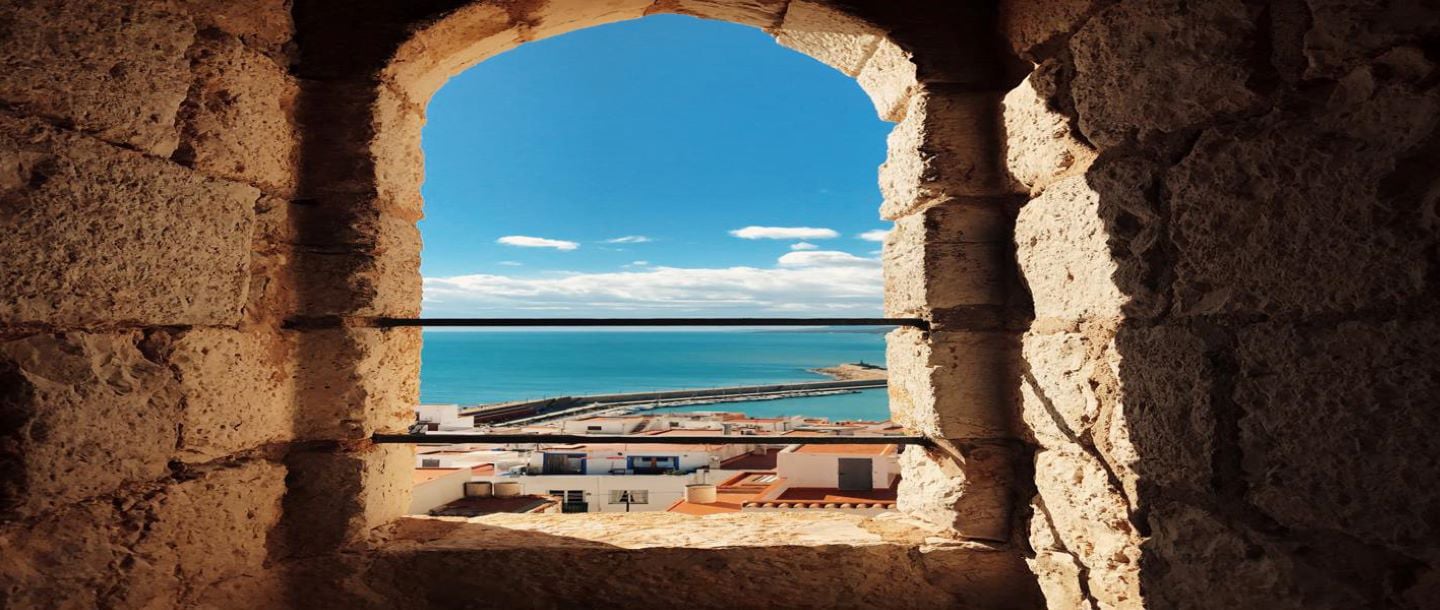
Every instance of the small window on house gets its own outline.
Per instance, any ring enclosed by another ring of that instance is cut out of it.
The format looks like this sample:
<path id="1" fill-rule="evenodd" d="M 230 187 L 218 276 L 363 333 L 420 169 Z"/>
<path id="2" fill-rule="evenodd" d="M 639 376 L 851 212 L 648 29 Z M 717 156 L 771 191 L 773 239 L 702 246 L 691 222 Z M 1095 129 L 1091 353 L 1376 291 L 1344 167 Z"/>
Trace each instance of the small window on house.
<path id="1" fill-rule="evenodd" d="M 649 490 L 612 490 L 610 493 L 610 504 L 614 505 L 629 504 L 649 504 Z"/>

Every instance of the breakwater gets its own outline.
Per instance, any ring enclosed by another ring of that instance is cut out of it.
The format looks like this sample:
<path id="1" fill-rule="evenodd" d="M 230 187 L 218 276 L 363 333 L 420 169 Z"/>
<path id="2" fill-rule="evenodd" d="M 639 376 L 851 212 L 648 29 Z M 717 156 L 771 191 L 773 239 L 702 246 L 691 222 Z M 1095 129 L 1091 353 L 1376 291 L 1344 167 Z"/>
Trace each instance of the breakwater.
<path id="1" fill-rule="evenodd" d="M 635 406 L 659 407 L 728 402 L 823 395 L 887 387 L 884 379 L 861 380 L 840 380 L 658 391 L 550 397 L 540 399 L 472 406 L 461 410 L 461 415 L 474 415 L 477 424 L 517 423 L 564 416 L 573 416 L 620 407 Z"/>

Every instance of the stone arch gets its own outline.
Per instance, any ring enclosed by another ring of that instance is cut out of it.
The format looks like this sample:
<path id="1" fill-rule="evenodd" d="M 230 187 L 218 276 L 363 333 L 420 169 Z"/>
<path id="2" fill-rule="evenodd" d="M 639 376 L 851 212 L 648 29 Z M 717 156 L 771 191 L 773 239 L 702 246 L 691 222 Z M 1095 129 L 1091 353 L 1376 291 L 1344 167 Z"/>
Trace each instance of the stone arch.
<path id="1" fill-rule="evenodd" d="M 326 79 L 312 83 L 301 112 L 325 112 L 324 127 L 307 134 L 318 150 L 303 169 L 317 192 L 333 195 L 335 204 L 316 206 L 313 226 L 299 223 L 300 241 L 329 243 L 343 250 L 323 252 L 327 264 L 297 265 L 296 288 L 307 319 L 334 315 L 347 320 L 344 341 L 358 348 L 352 376 L 361 387 L 375 388 L 349 418 L 341 437 L 361 438 L 374 431 L 400 429 L 418 377 L 418 333 L 366 328 L 367 316 L 415 316 L 419 308 L 417 221 L 421 212 L 419 188 L 424 173 L 419 142 L 424 105 L 449 75 L 519 44 L 576 29 L 663 12 L 675 12 L 763 27 L 781 43 L 853 76 L 870 96 L 880 117 L 898 123 L 889 139 L 889 158 L 879 169 L 882 217 L 897 222 L 886 246 L 886 314 L 931 319 L 932 331 L 900 330 L 891 334 L 887 356 L 894 371 L 890 394 L 895 421 L 941 441 L 942 450 L 906 452 L 900 505 L 910 514 L 964 537 L 1002 542 L 1012 538 L 1013 472 L 1024 454 L 1014 434 L 1014 364 L 1028 305 L 1015 277 L 1010 229 L 1017 206 L 1016 184 L 1004 170 L 998 129 L 1004 72 L 982 33 L 975 9 L 878 6 L 867 11 L 825 2 L 590 1 L 555 0 L 540 3 L 464 2 L 440 12 L 395 19 L 378 38 L 380 49 L 333 56 L 308 66 Z M 334 349 L 334 341 L 302 342 L 301 359 Z M 394 514 L 395 500 L 387 495 L 376 500 L 390 506 L 374 515 Z M 337 223 L 347 240 L 334 242 Z M 336 107 L 356 112 L 336 117 Z M 394 456 L 387 477 L 396 477 Z"/>

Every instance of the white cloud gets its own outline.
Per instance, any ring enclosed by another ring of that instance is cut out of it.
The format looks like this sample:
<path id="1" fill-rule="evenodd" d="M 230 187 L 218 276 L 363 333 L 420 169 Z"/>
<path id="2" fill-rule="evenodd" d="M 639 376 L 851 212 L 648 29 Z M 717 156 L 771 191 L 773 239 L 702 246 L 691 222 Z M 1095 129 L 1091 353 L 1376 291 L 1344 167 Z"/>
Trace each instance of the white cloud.
<path id="1" fill-rule="evenodd" d="M 890 229 L 876 229 L 861 233 L 857 237 L 863 240 L 875 242 L 883 242 L 890 232 Z"/>
<path id="2" fill-rule="evenodd" d="M 511 236 L 504 236 L 497 239 L 497 243 L 511 246 L 537 248 L 553 248 L 558 250 L 567 251 L 575 250 L 579 247 L 578 243 L 571 241 L 559 240 L 527 236 L 513 235 Z"/>
<path id="3" fill-rule="evenodd" d="M 838 233 L 832 229 L 809 227 L 774 227 L 748 226 L 743 228 L 730 231 L 731 235 L 744 239 L 783 239 L 787 240 L 800 239 L 825 239 L 838 237 Z"/>
<path id="4" fill-rule="evenodd" d="M 778 261 L 779 265 L 786 267 L 852 266 L 879 266 L 879 261 L 860 257 L 841 251 L 818 251 L 806 251 L 792 252 L 782 255 Z"/>
<path id="5" fill-rule="evenodd" d="M 628 235 L 620 237 L 604 240 L 604 243 L 619 244 L 647 243 L 653 241 L 652 239 L 646 236 L 638 235 Z"/>
<path id="6" fill-rule="evenodd" d="M 799 243 L 792 244 L 789 248 L 793 251 L 811 250 L 815 250 L 820 247 L 816 245 L 808 242 L 797 242 Z"/>
<path id="7" fill-rule="evenodd" d="M 635 267 L 648 266 L 649 262 L 645 260 L 638 260 L 627 264 L 626 266 L 633 266 Z"/>
<path id="8" fill-rule="evenodd" d="M 615 272 L 548 274 L 536 277 L 512 277 L 484 274 L 424 279 L 425 314 L 446 316 L 511 315 L 519 317 L 546 314 L 581 316 L 629 315 L 640 316 L 852 315 L 875 316 L 881 311 L 883 284 L 879 262 L 840 251 L 789 252 L 773 267 L 682 268 L 658 266 Z"/>
<path id="9" fill-rule="evenodd" d="M 523 263 L 516 261 L 505 260 L 507 261 L 501 261 L 497 263 L 498 265 L 516 267 L 523 266 Z"/>

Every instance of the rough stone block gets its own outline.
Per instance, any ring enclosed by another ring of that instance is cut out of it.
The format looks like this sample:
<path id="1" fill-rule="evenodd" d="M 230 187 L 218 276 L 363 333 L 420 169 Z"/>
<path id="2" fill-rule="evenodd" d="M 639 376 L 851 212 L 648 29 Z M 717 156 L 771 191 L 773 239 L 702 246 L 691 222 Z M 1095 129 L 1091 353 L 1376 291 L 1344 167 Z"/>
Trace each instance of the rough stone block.
<path id="1" fill-rule="evenodd" d="M 293 335 L 258 329 L 196 329 L 179 333 L 166 349 L 165 359 L 177 376 L 184 405 L 183 425 L 177 448 L 182 460 L 204 462 L 270 443 L 283 442 L 293 437 L 294 416 Z"/>
<path id="2" fill-rule="evenodd" d="M 244 2 L 236 2 L 232 0 L 183 0 L 199 29 L 212 28 L 239 39 L 247 47 L 265 55 L 283 66 L 288 64 L 294 27 L 291 11 L 291 0 L 248 0 Z"/>
<path id="3" fill-rule="evenodd" d="M 1109 366 L 1113 380 L 1118 378 L 1120 406 L 1107 414 L 1104 433 L 1094 435 L 1095 441 L 1132 500 L 1139 498 L 1141 481 L 1189 493 L 1205 493 L 1211 488 L 1212 458 L 1216 449 L 1216 415 L 1211 396 L 1222 376 L 1214 364 L 1215 354 L 1202 338 L 1184 327 L 1123 327 L 1115 338 Z"/>
<path id="4" fill-rule="evenodd" d="M 1127 503 L 1119 490 L 1113 488 L 1101 462 L 1083 451 L 1059 450 L 1042 450 L 1035 454 L 1035 479 L 1041 502 L 1058 536 L 1061 546 L 1085 567 L 1090 594 L 1102 608 L 1125 608 L 1140 606 L 1140 539 L 1130 522 Z"/>
<path id="5" fill-rule="evenodd" d="M 304 451 L 293 451 L 286 459 L 289 491 L 284 500 L 284 516 L 275 550 L 282 556 L 295 557 L 329 553 L 364 540 L 376 529 L 403 516 L 409 505 L 415 459 L 413 446 L 363 444 L 353 449 Z"/>
<path id="6" fill-rule="evenodd" d="M 5 466 L 0 484 L 0 516 L 32 515 L 96 495 L 107 493 L 128 482 L 153 480 L 168 474 L 167 463 L 176 446 L 182 403 L 171 372 L 162 364 L 151 361 L 140 345 L 143 337 L 137 333 L 36 335 L 0 344 L 0 452 L 0 460 Z"/>
<path id="7" fill-rule="evenodd" d="M 369 153 L 373 156 L 375 168 L 375 190 L 382 204 L 398 213 L 418 221 L 423 205 L 421 187 L 424 181 L 424 162 L 421 144 L 422 129 L 425 121 L 424 107 L 409 101 L 383 86 L 372 108 L 375 134 L 369 143 Z"/>
<path id="8" fill-rule="evenodd" d="M 805 54 L 852 77 L 858 75 L 884 35 L 880 29 L 837 8 L 820 3 L 803 0 L 792 0 L 776 35 L 778 42 L 784 46 Z"/>
<path id="9" fill-rule="evenodd" d="M 224 468 L 187 474 L 186 480 L 147 487 L 140 493 L 110 501 L 81 502 L 34 520 L 0 524 L 0 550 L 7 560 L 0 563 L 0 588 L 7 604 L 17 607 L 93 608 L 97 607 L 140 608 L 197 607 L 200 595 L 222 580 L 263 573 L 268 537 L 279 516 L 280 497 L 284 492 L 284 470 L 268 462 L 248 462 Z M 250 596 L 232 595 L 232 601 Z"/>
<path id="10" fill-rule="evenodd" d="M 866 61 L 856 79 L 858 83 L 871 99 L 880 118 L 887 121 L 896 122 L 904 118 L 909 105 L 909 99 L 918 88 L 917 67 L 911 54 L 889 40 L 882 37 L 878 42 L 875 50 Z"/>
<path id="11" fill-rule="evenodd" d="M 133 323 L 160 325 L 215 325 L 236 323 L 245 299 L 254 209 L 259 194 L 253 187 L 202 177 L 166 161 L 150 158 L 85 137 L 56 131 L 40 124 L 0 117 L 0 159 L 14 169 L 0 195 L 0 228 L 6 235 L 0 248 L 0 320 L 9 323 L 40 323 L 58 326 Z"/>
<path id="12" fill-rule="evenodd" d="M 547 2 L 530 5 L 529 14 L 515 16 L 520 25 L 519 30 L 524 40 L 538 40 L 593 26 L 643 17 L 653 4 L 655 0 L 547 0 Z"/>
<path id="13" fill-rule="evenodd" d="M 488 3 L 470 3 L 450 13 L 446 17 L 415 32 L 400 47 L 386 65 L 384 73 L 385 81 L 404 94 L 410 104 L 423 105 L 449 78 L 487 58 L 519 45 L 524 39 L 518 24 L 506 7 Z"/>
<path id="14" fill-rule="evenodd" d="M 1037 194 L 1054 181 L 1068 176 L 1082 174 L 1096 155 L 1093 149 L 1078 140 L 1071 131 L 1069 118 L 1049 106 L 1050 100 L 1036 90 L 1032 77 L 1028 77 L 1006 95 L 1003 101 L 1003 117 L 1007 168 L 1011 176 Z"/>
<path id="15" fill-rule="evenodd" d="M 1175 246 L 1174 312 L 1184 315 L 1314 315 L 1394 307 L 1423 293 L 1428 269 L 1424 252 L 1431 242 L 1408 228 L 1426 223 L 1423 206 L 1392 209 L 1377 193 L 1383 177 L 1394 169 L 1394 159 L 1361 142 L 1318 132 L 1309 121 L 1279 122 L 1254 131 L 1211 130 L 1202 135 L 1190 154 L 1166 176 Z"/>
<path id="16" fill-rule="evenodd" d="M 1000 101 L 998 94 L 970 91 L 963 87 L 930 85 L 912 95 L 903 119 L 888 136 L 888 157 L 879 170 L 880 189 L 885 200 L 880 209 L 883 218 L 895 220 L 935 201 L 960 196 L 982 196 L 1006 194 L 1011 190 L 1008 177 L 1004 175 L 996 125 Z"/>
<path id="17" fill-rule="evenodd" d="M 646 14 L 667 13 L 675 13 L 754 26 L 771 30 L 780 24 L 786 10 L 788 0 L 658 0 Z"/>
<path id="18" fill-rule="evenodd" d="M 1340 539 L 1324 553 L 1304 552 L 1242 528 L 1230 520 L 1201 509 L 1174 501 L 1156 504 L 1148 513 L 1151 535 L 1146 541 L 1144 566 L 1165 565 L 1170 569 L 1144 571 L 1146 603 L 1159 607 L 1188 609 L 1217 608 L 1282 608 L 1288 610 L 1338 610 L 1378 605 L 1357 590 L 1372 589 L 1384 578 L 1378 572 L 1384 562 L 1373 557 L 1361 559 L 1375 562 L 1367 566 L 1356 566 L 1352 552 L 1356 547 L 1343 548 Z"/>
<path id="19" fill-rule="evenodd" d="M 1044 334 L 1030 333 L 1024 337 L 1024 353 L 1028 374 L 1022 392 L 1023 419 L 1034 442 L 1045 449 L 1076 451 L 1093 449 L 1105 463 L 1131 504 L 1138 504 L 1142 491 L 1159 486 L 1188 493 L 1207 493 L 1212 475 L 1211 463 L 1216 444 L 1214 434 L 1216 424 L 1210 397 L 1215 380 L 1210 351 L 1200 339 L 1181 327 L 1125 328 L 1113 342 L 1106 332 Z"/>
<path id="20" fill-rule="evenodd" d="M 1037 580 L 1049 610 L 1096 610 L 1093 601 L 1089 599 L 1082 587 L 1084 567 L 1069 553 L 1050 551 L 1040 551 L 1032 558 L 1027 559 L 1027 563 Z"/>
<path id="21" fill-rule="evenodd" d="M 5 23 L 5 43 L 0 52 L 0 100 L 28 112 L 53 118 L 106 140 L 131 145 L 154 155 L 168 157 L 177 145 L 176 114 L 188 91 L 191 74 L 184 54 L 193 41 L 196 29 L 182 9 L 167 2 L 122 3 L 99 0 L 46 0 L 33 2 L 8 2 L 0 6 L 0 23 Z"/>
<path id="22" fill-rule="evenodd" d="M 191 597 L 208 586 L 226 579 L 249 575 L 262 575 L 265 571 L 270 537 L 281 517 L 281 501 L 285 491 L 285 469 L 277 464 L 261 461 L 252 461 L 202 472 L 195 478 L 172 485 L 156 496 L 145 500 L 147 527 L 131 551 L 137 565 L 128 576 L 129 584 L 120 604 L 138 607 L 179 598 L 177 606 L 184 607 Z"/>
<path id="23" fill-rule="evenodd" d="M 1088 186 L 1084 177 L 1073 177 L 1055 183 L 1021 209 L 1015 227 L 1019 265 L 1032 295 L 1036 319 L 1074 320 L 1118 318 L 1126 299 L 1113 280 L 1117 266 L 1110 253 L 1107 231 L 1099 212 L 1100 196 Z"/>
<path id="24" fill-rule="evenodd" d="M 136 515 L 128 528 L 119 510 L 107 501 L 78 504 L 57 514 L 33 521 L 0 522 L 0 551 L 6 559 L 0 563 L 0 590 L 8 607 L 29 608 L 99 608 L 112 601 L 115 590 L 124 588 L 125 573 L 117 568 L 128 553 L 127 546 L 134 543 L 140 520 Z"/>
<path id="25" fill-rule="evenodd" d="M 1026 373 L 1022 391 L 1022 417 L 1030 436 L 1038 446 L 1049 449 L 1074 448 L 1087 438 L 1100 415 L 1100 401 L 1092 384 L 1097 375 L 1096 366 L 1105 366 L 1092 360 L 1092 347 L 1087 337 L 1077 333 L 1042 334 L 1032 332 L 1024 335 L 1022 351 Z"/>
<path id="26" fill-rule="evenodd" d="M 885 304 L 887 315 L 899 317 L 918 316 L 955 307 L 978 305 L 1005 305 L 1009 300 L 1009 291 L 1015 275 L 1011 240 L 1012 210 L 1005 200 L 971 199 L 942 203 L 899 219 L 887 237 L 883 253 L 886 289 Z"/>
<path id="27" fill-rule="evenodd" d="M 887 361 L 890 371 L 889 394 L 892 418 L 897 423 L 914 432 L 928 436 L 956 439 L 1007 438 L 1013 434 L 1012 420 L 1019 381 L 1019 342 L 1016 336 L 1003 332 L 945 332 L 927 333 L 914 329 L 899 329 L 887 335 Z"/>
<path id="28" fill-rule="evenodd" d="M 1056 46 L 1082 25 L 1096 6 L 1103 3 L 1098 0 L 1007 0 L 1000 4 L 999 19 L 1001 31 L 1015 52 L 1023 58 L 1034 61 L 1042 58 L 1038 56 Z"/>
<path id="29" fill-rule="evenodd" d="M 899 485 L 897 503 L 899 510 L 908 515 L 954 532 L 962 537 L 995 541 L 1007 541 L 1011 535 L 1012 491 L 1016 454 L 1014 447 L 1003 444 L 960 445 L 958 457 L 943 451 L 910 447 L 901 454 L 900 462 L 903 475 Z"/>
<path id="30" fill-rule="evenodd" d="M 331 197 L 292 207 L 289 214 L 293 229 L 294 299 L 300 313 L 307 316 L 341 315 L 414 317 L 419 314 L 421 295 L 421 277 L 419 273 L 421 240 L 414 218 L 390 213 L 381 201 L 366 197 Z"/>
<path id="31" fill-rule="evenodd" d="M 1389 2 L 1382 0 L 1313 0 L 1306 3 L 1303 9 L 1306 29 L 1303 36 L 1304 76 L 1310 79 L 1338 78 L 1359 65 L 1364 65 L 1389 49 L 1440 33 L 1440 8 L 1424 2 Z"/>
<path id="32" fill-rule="evenodd" d="M 297 435 L 306 438 L 359 440 L 379 431 L 400 432 L 413 421 L 413 409 L 419 400 L 418 378 L 421 334 L 417 328 L 378 329 L 366 328 L 307 329 L 296 335 Z"/>
<path id="33" fill-rule="evenodd" d="M 1143 140 L 1201 125 L 1214 118 L 1253 109 L 1263 100 L 1249 88 L 1252 43 L 1256 31 L 1246 5 L 1238 0 L 1217 0 L 1191 7 L 1178 0 L 1151 0 L 1114 4 L 1094 15 L 1069 41 L 1076 71 L 1072 89 L 1082 131 L 1091 142 L 1107 147 L 1132 139 Z"/>
<path id="34" fill-rule="evenodd" d="M 283 67 L 259 52 L 247 48 L 236 38 L 208 34 L 202 36 L 188 54 L 193 64 L 196 79 L 190 95 L 181 111 L 182 137 L 176 158 L 200 170 L 262 187 L 275 192 L 289 192 L 293 190 L 297 176 L 299 134 L 294 123 L 299 86 Z"/>
<path id="35" fill-rule="evenodd" d="M 1440 509 L 1440 492 L 1418 482 L 1440 480 L 1440 463 L 1427 457 L 1440 453 L 1440 442 L 1433 433 L 1440 424 L 1435 398 L 1440 392 L 1440 350 L 1434 343 L 1440 324 L 1430 321 L 1415 323 L 1349 323 L 1314 326 L 1273 323 L 1252 326 L 1240 334 L 1237 351 L 1241 371 L 1234 398 L 1243 415 L 1239 422 L 1250 501 L 1288 528 L 1337 531 L 1388 547 L 1421 554 L 1440 534 L 1434 517 Z"/>

